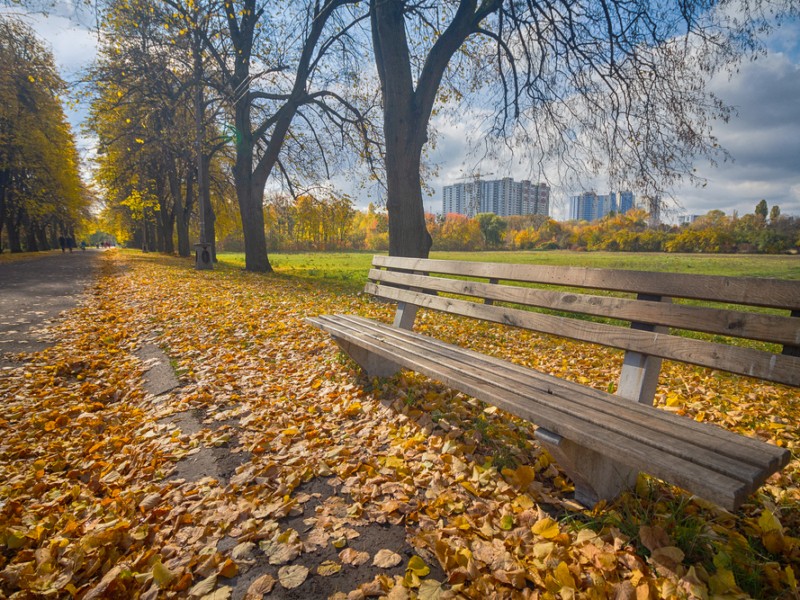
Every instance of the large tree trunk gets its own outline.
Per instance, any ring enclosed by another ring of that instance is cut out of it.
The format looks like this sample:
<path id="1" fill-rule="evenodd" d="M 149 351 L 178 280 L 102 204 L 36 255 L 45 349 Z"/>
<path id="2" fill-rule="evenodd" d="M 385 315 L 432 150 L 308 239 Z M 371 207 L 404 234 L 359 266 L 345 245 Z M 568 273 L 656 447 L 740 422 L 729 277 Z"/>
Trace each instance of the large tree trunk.
<path id="1" fill-rule="evenodd" d="M 413 147 L 409 150 L 407 145 L 394 139 L 390 142 L 387 134 L 386 148 L 387 190 L 388 190 L 387 209 L 389 220 L 389 255 L 421 258 L 427 258 L 432 244 L 432 239 L 426 227 L 424 208 L 420 177 L 420 164 L 421 150 Z M 387 114 L 386 122 L 397 119 Z M 402 126 L 401 122 L 392 125 Z"/>
<path id="2" fill-rule="evenodd" d="M 407 38 L 405 33 L 404 2 L 392 0 L 383 2 L 372 1 L 372 29 L 376 62 L 381 80 L 384 105 L 384 128 L 386 148 L 387 192 L 387 208 L 389 220 L 389 255 L 427 258 L 432 242 L 425 224 L 420 175 L 421 153 L 427 127 L 427 119 L 421 120 L 411 72 Z"/>
<path id="3" fill-rule="evenodd" d="M 236 106 L 236 124 L 239 134 L 234 172 L 235 185 L 242 223 L 245 251 L 245 269 L 254 272 L 273 272 L 268 258 L 264 223 L 263 204 L 263 196 L 264 184 L 257 180 L 253 172 L 254 140 L 251 127 L 250 108 L 245 101 Z"/>
<path id="4" fill-rule="evenodd" d="M 405 23 L 406 2 L 402 0 L 371 0 L 371 23 L 376 66 L 381 82 L 383 102 L 388 197 L 387 206 L 389 221 L 389 251 L 392 256 L 427 257 L 432 241 L 426 227 L 420 176 L 421 153 L 427 141 L 427 130 L 437 93 L 447 66 L 453 55 L 469 36 L 477 30 L 482 19 L 500 6 L 500 0 L 462 0 L 451 22 L 430 49 L 415 87 Z"/>

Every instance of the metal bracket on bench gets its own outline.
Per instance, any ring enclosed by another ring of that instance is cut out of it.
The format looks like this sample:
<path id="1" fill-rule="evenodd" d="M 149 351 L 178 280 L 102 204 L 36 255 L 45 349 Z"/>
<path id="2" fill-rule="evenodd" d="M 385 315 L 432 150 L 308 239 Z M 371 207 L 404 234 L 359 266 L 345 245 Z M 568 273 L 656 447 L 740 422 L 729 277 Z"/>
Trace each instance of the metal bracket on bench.
<path id="1" fill-rule="evenodd" d="M 635 486 L 638 471 L 615 461 L 589 448 L 578 444 L 546 429 L 540 427 L 535 432 L 536 437 L 570 478 L 575 486 L 575 499 L 585 506 L 592 507 L 602 499 L 614 499 L 624 491 Z"/>
<path id="2" fill-rule="evenodd" d="M 350 356 L 364 371 L 369 377 L 391 377 L 402 369 L 400 365 L 373 353 L 361 347 L 351 343 L 346 340 L 333 336 L 334 340 L 344 352 Z"/>

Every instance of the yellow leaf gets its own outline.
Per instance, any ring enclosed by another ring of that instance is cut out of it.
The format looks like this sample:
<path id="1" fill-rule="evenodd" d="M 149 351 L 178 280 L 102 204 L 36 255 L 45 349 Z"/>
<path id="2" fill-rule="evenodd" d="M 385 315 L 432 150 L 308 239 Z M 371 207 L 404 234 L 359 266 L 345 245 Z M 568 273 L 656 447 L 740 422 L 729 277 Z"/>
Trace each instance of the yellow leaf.
<path id="1" fill-rule="evenodd" d="M 227 578 L 231 578 L 236 576 L 239 572 L 238 565 L 234 561 L 230 559 L 226 559 L 224 563 L 221 566 L 218 573 L 223 577 Z"/>
<path id="2" fill-rule="evenodd" d="M 424 561 L 421 557 L 415 555 L 411 557 L 406 568 L 406 570 L 411 572 L 419 577 L 424 577 L 430 573 L 430 568 Z"/>
<path id="3" fill-rule="evenodd" d="M 570 589 L 575 589 L 576 587 L 575 582 L 567 564 L 563 561 L 561 561 L 556 568 L 554 575 L 556 581 L 563 587 Z"/>
<path id="4" fill-rule="evenodd" d="M 168 585 L 176 576 L 165 566 L 159 560 L 154 563 L 152 573 L 153 579 L 158 587 L 162 588 Z"/>
<path id="5" fill-rule="evenodd" d="M 771 554 L 778 554 L 783 552 L 785 548 L 785 543 L 783 535 L 780 531 L 771 530 L 763 534 L 761 538 L 764 546 Z"/>
<path id="6" fill-rule="evenodd" d="M 501 517 L 500 525 L 501 529 L 508 531 L 512 529 L 514 524 L 513 516 L 508 514 Z"/>
<path id="7" fill-rule="evenodd" d="M 791 565 L 786 565 L 785 572 L 787 582 L 790 588 L 796 592 L 797 592 L 798 588 L 797 580 L 795 576 L 794 571 Z"/>
<path id="8" fill-rule="evenodd" d="M 337 573 L 342 570 L 342 565 L 334 561 L 327 560 L 320 564 L 317 568 L 317 573 L 322 576 L 329 576 Z"/>
<path id="9" fill-rule="evenodd" d="M 779 520 L 769 509 L 765 509 L 762 513 L 758 520 L 758 525 L 763 533 L 767 533 L 771 531 L 783 532 L 783 528 Z"/>
<path id="10" fill-rule="evenodd" d="M 708 584 L 710 592 L 714 595 L 724 595 L 733 592 L 737 589 L 737 586 L 733 572 L 728 569 L 718 569 L 714 574 L 710 576 Z"/>
<path id="11" fill-rule="evenodd" d="M 533 534 L 538 535 L 546 539 L 552 539 L 559 535 L 560 529 L 557 522 L 548 516 L 537 521 L 531 528 Z"/>

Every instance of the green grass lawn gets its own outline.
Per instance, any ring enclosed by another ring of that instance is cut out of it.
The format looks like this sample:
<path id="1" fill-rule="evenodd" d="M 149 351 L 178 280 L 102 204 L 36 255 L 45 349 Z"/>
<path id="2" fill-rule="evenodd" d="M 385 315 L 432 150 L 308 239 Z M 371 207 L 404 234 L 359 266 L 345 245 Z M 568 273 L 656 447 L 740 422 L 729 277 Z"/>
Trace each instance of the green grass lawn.
<path id="1" fill-rule="evenodd" d="M 800 279 L 800 256 L 776 255 L 730 255 L 597 252 L 548 251 L 544 252 L 519 251 L 514 252 L 433 252 L 430 258 L 495 262 L 574 266 L 668 272 L 696 273 L 714 275 L 768 277 L 787 279 Z M 277 273 L 320 280 L 347 289 L 357 290 L 364 286 L 373 254 L 365 252 L 344 253 L 276 253 L 270 255 L 271 264 Z M 238 267 L 244 267 L 244 255 L 240 253 L 220 253 L 218 257 L 223 264 Z"/>

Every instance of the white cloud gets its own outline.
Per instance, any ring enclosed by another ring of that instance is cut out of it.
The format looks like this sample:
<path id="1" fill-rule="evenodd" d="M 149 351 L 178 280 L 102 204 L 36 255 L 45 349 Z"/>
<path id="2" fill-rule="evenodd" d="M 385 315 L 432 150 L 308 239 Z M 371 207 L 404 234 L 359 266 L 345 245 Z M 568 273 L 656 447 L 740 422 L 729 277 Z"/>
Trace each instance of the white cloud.
<path id="1" fill-rule="evenodd" d="M 800 96 L 800 62 L 791 60 L 787 53 L 775 53 L 743 65 L 737 74 L 729 80 L 720 78 L 713 83 L 713 89 L 723 100 L 736 108 L 737 114 L 727 123 L 719 123 L 713 128 L 721 143 L 730 153 L 733 160 L 721 164 L 715 168 L 707 164 L 698 164 L 698 173 L 707 179 L 707 185 L 701 189 L 684 186 L 678 190 L 677 197 L 688 213 L 701 214 L 712 209 L 719 209 L 729 213 L 736 210 L 742 213 L 752 212 L 755 204 L 764 197 L 770 206 L 778 204 L 784 214 L 800 215 L 800 198 L 794 190 L 800 188 L 800 111 L 797 107 Z"/>

